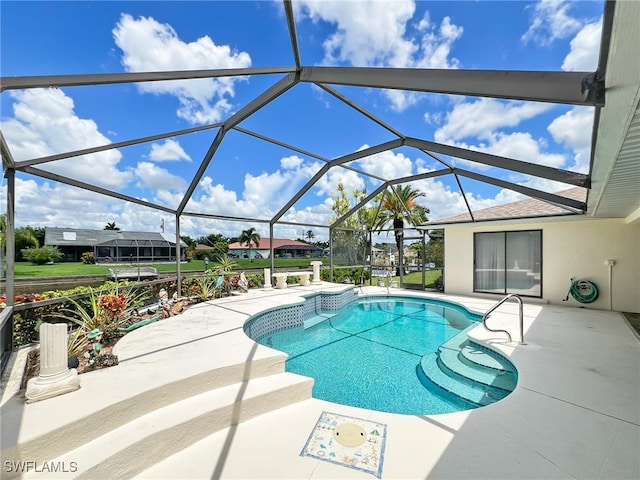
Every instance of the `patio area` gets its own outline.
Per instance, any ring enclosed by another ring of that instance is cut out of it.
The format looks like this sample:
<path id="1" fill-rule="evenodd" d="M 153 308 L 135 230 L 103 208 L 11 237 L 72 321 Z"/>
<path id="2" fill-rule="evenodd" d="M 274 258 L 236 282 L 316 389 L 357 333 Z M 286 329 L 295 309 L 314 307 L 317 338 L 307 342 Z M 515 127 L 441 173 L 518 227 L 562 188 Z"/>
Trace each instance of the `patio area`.
<path id="1" fill-rule="evenodd" d="M 640 341 L 621 313 L 526 302 L 524 308 L 525 345 L 508 344 L 503 334 L 489 333 L 479 324 L 469 336 L 508 357 L 518 369 L 519 381 L 513 393 L 491 406 L 451 414 L 416 416 L 392 414 L 345 406 L 311 398 L 311 380 L 284 371 L 285 355 L 251 341 L 241 329 L 249 315 L 302 301 L 301 296 L 317 292 L 339 292 L 352 287 L 326 283 L 282 290 L 251 289 L 247 294 L 199 304 L 180 315 L 139 329 L 126 336 L 117 347 L 119 366 L 82 375 L 80 391 L 28 405 L 10 381 L 3 395 L 1 407 L 3 478 L 17 475 L 6 470 L 7 461 L 29 460 L 41 467 L 46 461 L 75 467 L 73 472 L 28 472 L 24 478 L 275 478 L 376 478 L 374 474 L 300 454 L 323 412 L 361 419 L 386 425 L 386 440 L 381 456 L 380 478 L 493 478 L 569 478 L 640 479 L 640 375 Z M 453 301 L 479 312 L 487 311 L 497 300 L 391 289 L 391 293 L 431 297 Z M 517 338 L 517 304 L 504 304 L 491 318 L 492 326 L 505 327 Z M 365 287 L 356 291 L 362 294 L 387 294 L 386 287 Z"/>

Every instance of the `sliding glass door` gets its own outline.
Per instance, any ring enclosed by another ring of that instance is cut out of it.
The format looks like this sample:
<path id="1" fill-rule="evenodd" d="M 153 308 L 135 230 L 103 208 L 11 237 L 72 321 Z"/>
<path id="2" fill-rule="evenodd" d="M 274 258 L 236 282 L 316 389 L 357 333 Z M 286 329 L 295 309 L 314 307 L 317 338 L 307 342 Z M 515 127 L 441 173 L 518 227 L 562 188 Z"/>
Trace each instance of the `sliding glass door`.
<path id="1" fill-rule="evenodd" d="M 515 293 L 526 296 L 541 297 L 542 293 L 541 279 L 542 259 L 542 230 L 537 230 L 524 231 L 474 233 L 474 291 L 493 293 Z"/>

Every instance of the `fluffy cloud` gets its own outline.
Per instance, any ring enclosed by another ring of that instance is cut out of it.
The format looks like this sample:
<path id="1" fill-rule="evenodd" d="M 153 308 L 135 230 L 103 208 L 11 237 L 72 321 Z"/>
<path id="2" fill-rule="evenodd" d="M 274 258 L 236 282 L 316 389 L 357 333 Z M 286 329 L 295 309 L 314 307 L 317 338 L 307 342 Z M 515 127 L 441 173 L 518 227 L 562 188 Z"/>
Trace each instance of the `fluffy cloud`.
<path id="1" fill-rule="evenodd" d="M 389 2 L 372 0 L 353 2 L 304 0 L 295 4 L 300 18 L 307 16 L 314 22 L 324 22 L 335 25 L 336 30 L 323 41 L 325 56 L 323 62 L 327 64 L 347 64 L 360 67 L 376 66 L 435 68 L 457 68 L 459 64 L 458 60 L 450 57 L 453 44 L 463 33 L 462 27 L 454 25 L 449 17 L 445 17 L 439 25 L 431 21 L 428 13 L 414 25 L 418 35 L 413 37 L 406 31 L 415 14 L 415 2 L 411 0 Z M 384 92 L 394 110 L 401 111 L 417 102 L 418 96 L 410 92 L 389 90 Z"/>
<path id="2" fill-rule="evenodd" d="M 136 183 L 139 188 L 154 190 L 183 190 L 187 187 L 184 179 L 172 174 L 167 170 L 149 162 L 139 162 L 135 169 Z"/>
<path id="3" fill-rule="evenodd" d="M 110 144 L 110 140 L 101 133 L 93 120 L 79 118 L 75 112 L 74 101 L 61 90 L 52 89 L 35 89 L 12 92 L 14 116 L 0 124 L 15 160 L 19 161 L 87 148 Z M 122 155 L 118 150 L 115 149 L 39 165 L 41 169 L 60 175 L 111 189 L 121 189 L 132 180 L 132 172 L 118 168 Z"/>
<path id="4" fill-rule="evenodd" d="M 386 151 L 361 159 L 353 163 L 362 170 L 387 180 L 408 176 L 413 174 L 414 166 L 412 160 L 402 153 L 395 153 L 392 151 Z"/>
<path id="5" fill-rule="evenodd" d="M 131 15 L 123 14 L 113 31 L 115 42 L 122 51 L 122 64 L 128 72 L 139 72 L 227 68 L 248 68 L 251 64 L 249 53 L 233 51 L 228 45 L 217 45 L 207 36 L 202 37 L 193 42 L 186 43 L 179 38 L 175 30 L 169 24 L 162 24 L 150 17 L 141 17 L 134 19 Z M 141 91 L 154 94 L 166 94 L 176 96 L 180 105 L 177 112 L 179 117 L 193 124 L 213 123 L 222 120 L 230 111 L 232 107 L 230 100 L 234 95 L 235 83 L 240 79 L 230 78 L 218 78 L 181 81 L 170 81 L 138 83 L 138 87 Z"/>
<path id="6" fill-rule="evenodd" d="M 487 98 L 483 98 L 474 101 L 458 103 L 446 116 L 445 124 L 435 132 L 434 137 L 437 142 L 444 143 L 470 137 L 475 137 L 485 140 L 493 138 L 495 130 L 507 127 L 515 127 L 523 121 L 534 117 L 552 108 L 551 104 L 527 102 L 508 102 Z"/>
<path id="7" fill-rule="evenodd" d="M 595 71 L 597 67 L 600 49 L 602 22 L 586 24 L 570 43 L 571 52 L 566 56 L 561 68 L 566 71 Z"/>
<path id="8" fill-rule="evenodd" d="M 531 16 L 531 23 L 528 31 L 520 37 L 524 43 L 533 42 L 545 46 L 552 44 L 555 40 L 566 38 L 575 33 L 581 28 L 581 22 L 570 15 L 571 3 L 565 0 L 541 0 L 533 6 Z"/>
<path id="9" fill-rule="evenodd" d="M 16 193 L 15 197 L 17 226 L 41 226 L 102 229 L 109 222 L 115 221 L 121 229 L 131 231 L 159 231 L 160 219 L 163 213 L 138 205 L 109 198 L 93 192 L 61 184 L 49 182 L 38 182 L 32 179 L 23 179 L 19 173 L 16 179 Z M 1 188 L 2 195 L 6 196 L 6 185 Z"/>
<path id="10" fill-rule="evenodd" d="M 549 125 L 548 130 L 555 141 L 564 145 L 575 153 L 574 160 L 574 164 L 569 167 L 570 170 L 588 174 L 590 162 L 591 142 L 594 114 L 594 110 L 590 107 L 576 107 L 563 115 L 557 118 Z"/>
<path id="11" fill-rule="evenodd" d="M 178 142 L 172 139 L 167 139 L 162 143 L 153 143 L 151 146 L 151 150 L 149 154 L 149 159 L 155 162 L 172 161 L 181 161 L 179 160 L 192 161 L 191 157 L 186 153 Z"/>

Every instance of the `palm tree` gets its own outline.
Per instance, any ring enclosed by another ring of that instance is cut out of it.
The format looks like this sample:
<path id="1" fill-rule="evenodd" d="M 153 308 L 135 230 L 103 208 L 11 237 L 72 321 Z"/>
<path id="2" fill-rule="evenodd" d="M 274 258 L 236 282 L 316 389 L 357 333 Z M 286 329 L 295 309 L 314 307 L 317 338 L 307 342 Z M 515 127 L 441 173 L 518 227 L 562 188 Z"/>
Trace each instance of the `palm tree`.
<path id="1" fill-rule="evenodd" d="M 308 230 L 305 234 L 305 238 L 309 241 L 309 243 L 312 241 L 315 236 L 314 232 L 312 230 Z"/>
<path id="2" fill-rule="evenodd" d="M 115 231 L 120 230 L 120 228 L 116 226 L 116 222 L 109 222 L 105 225 L 104 230 L 108 230 Z"/>
<path id="3" fill-rule="evenodd" d="M 259 234 L 256 232 L 255 228 L 252 227 L 247 230 L 243 230 L 238 240 L 241 245 L 244 244 L 249 248 L 249 255 L 250 261 L 252 261 L 251 252 L 251 244 L 254 244 L 258 248 L 260 243 L 261 238 Z"/>
<path id="4" fill-rule="evenodd" d="M 429 209 L 417 204 L 417 198 L 425 196 L 422 192 L 409 185 L 399 185 L 395 187 L 395 193 L 391 190 L 386 190 L 383 195 L 381 204 L 383 208 L 380 213 L 376 221 L 376 229 L 379 232 L 391 223 L 394 229 L 394 233 L 399 255 L 402 255 L 404 221 L 406 220 L 415 225 L 426 222 Z"/>

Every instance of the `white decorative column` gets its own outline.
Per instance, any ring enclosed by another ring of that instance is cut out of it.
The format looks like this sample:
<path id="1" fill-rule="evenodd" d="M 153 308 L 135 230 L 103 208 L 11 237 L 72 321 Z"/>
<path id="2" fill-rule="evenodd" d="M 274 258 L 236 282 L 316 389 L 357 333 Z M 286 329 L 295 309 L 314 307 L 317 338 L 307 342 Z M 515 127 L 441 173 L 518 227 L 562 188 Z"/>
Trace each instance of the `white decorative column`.
<path id="1" fill-rule="evenodd" d="M 319 284 L 322 282 L 320 276 L 320 266 L 322 265 L 322 261 L 314 261 L 310 262 L 311 267 L 312 265 L 313 271 L 313 279 L 311 283 L 314 284 Z"/>
<path id="2" fill-rule="evenodd" d="M 63 323 L 55 324 L 43 323 L 40 328 L 40 372 L 37 378 L 30 379 L 27 384 L 26 395 L 27 403 L 31 403 L 80 389 L 80 380 L 76 369 L 68 369 L 67 340 L 67 325 Z"/>
<path id="3" fill-rule="evenodd" d="M 267 289 L 271 289 L 272 288 L 271 279 L 271 272 L 270 268 L 264 268 L 264 284 L 263 288 Z"/>

